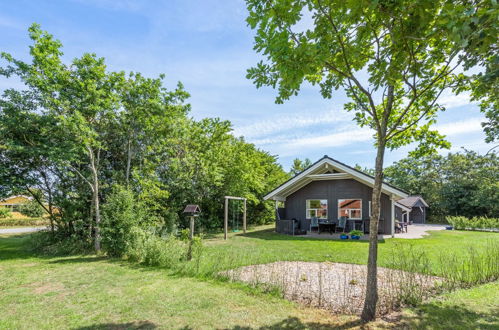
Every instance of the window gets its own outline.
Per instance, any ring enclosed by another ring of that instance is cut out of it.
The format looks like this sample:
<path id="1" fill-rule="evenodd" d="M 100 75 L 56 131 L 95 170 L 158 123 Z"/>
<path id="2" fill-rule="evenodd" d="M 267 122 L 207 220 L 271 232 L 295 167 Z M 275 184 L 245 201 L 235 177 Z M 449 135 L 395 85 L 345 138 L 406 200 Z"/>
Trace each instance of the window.
<path id="1" fill-rule="evenodd" d="M 327 219 L 327 204 L 328 204 L 327 200 L 306 200 L 306 218 L 309 219 L 316 217 L 322 219 Z"/>
<path id="2" fill-rule="evenodd" d="M 345 216 L 350 219 L 362 219 L 362 200 L 360 199 L 339 199 L 338 202 L 338 218 L 343 217 Z"/>

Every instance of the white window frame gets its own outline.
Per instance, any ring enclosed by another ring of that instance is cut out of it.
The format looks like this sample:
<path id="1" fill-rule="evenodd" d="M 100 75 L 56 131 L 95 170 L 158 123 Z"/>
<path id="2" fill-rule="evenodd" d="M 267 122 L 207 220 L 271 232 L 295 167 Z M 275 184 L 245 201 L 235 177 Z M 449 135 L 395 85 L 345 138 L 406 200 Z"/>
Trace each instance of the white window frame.
<path id="1" fill-rule="evenodd" d="M 368 213 L 369 219 L 372 215 L 371 202 L 371 201 L 368 201 Z"/>
<path id="2" fill-rule="evenodd" d="M 363 202 L 361 198 L 341 198 L 343 199 L 338 199 L 338 204 L 337 202 L 338 208 L 338 213 L 340 213 L 340 201 L 349 200 L 359 200 L 360 202 L 360 208 L 352 209 L 346 209 L 349 210 L 360 210 L 360 217 L 358 218 L 354 218 L 349 216 L 348 219 L 355 220 L 362 220 L 363 211 L 362 210 L 362 206 Z M 348 212 L 350 216 L 351 213 L 352 212 Z"/>
<path id="3" fill-rule="evenodd" d="M 315 210 L 315 217 L 317 217 L 319 219 L 328 219 L 329 213 L 328 207 L 329 203 L 328 204 L 328 199 L 307 199 L 306 202 L 306 212 L 305 219 L 311 219 L 311 217 L 309 217 L 309 211 L 314 210 Z M 321 208 L 308 208 L 309 204 L 309 201 L 326 201 L 326 209 L 325 207 L 326 212 L 326 216 L 325 218 L 319 217 L 317 215 L 317 210 L 324 210 Z"/>

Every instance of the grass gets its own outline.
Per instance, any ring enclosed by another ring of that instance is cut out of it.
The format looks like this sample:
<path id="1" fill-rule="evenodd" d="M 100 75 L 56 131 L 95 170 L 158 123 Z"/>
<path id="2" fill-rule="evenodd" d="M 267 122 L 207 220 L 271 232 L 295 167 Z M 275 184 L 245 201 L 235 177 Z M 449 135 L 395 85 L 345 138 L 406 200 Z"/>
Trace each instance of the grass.
<path id="1" fill-rule="evenodd" d="M 276 261 L 326 261 L 363 264 L 367 263 L 368 247 L 368 241 L 321 240 L 312 238 L 287 236 L 275 233 L 272 226 L 262 226 L 250 231 L 245 235 L 241 233 L 230 233 L 228 241 L 223 241 L 223 235 L 210 235 L 205 241 L 205 250 L 199 266 L 201 274 L 209 274 L 214 271 L 245 265 L 266 263 Z M 476 253 L 484 252 L 490 247 L 491 243 L 499 244 L 499 235 L 495 233 L 456 231 L 432 231 L 430 235 L 420 239 L 389 239 L 380 241 L 378 261 L 380 266 L 388 266 L 392 264 L 392 255 L 395 250 L 400 250 L 401 246 L 414 248 L 425 252 L 429 260 L 429 269 L 432 274 L 441 275 L 446 271 L 441 266 L 441 257 L 452 254 L 455 258 L 464 260 L 468 259 L 468 249 L 473 248 Z M 190 269 L 185 269 L 185 274 L 194 274 Z"/>
<path id="2" fill-rule="evenodd" d="M 493 282 L 469 289 L 462 289 L 441 296 L 413 309 L 404 311 L 400 323 L 412 329 L 499 329 L 499 282 Z"/>
<path id="3" fill-rule="evenodd" d="M 38 328 L 43 329 L 65 328 L 82 329 L 123 329 L 127 328 L 144 329 L 159 327 L 167 329 L 177 328 L 194 329 L 231 328 L 237 329 L 265 327 L 278 329 L 287 326 L 294 328 L 320 328 L 327 324 L 355 324 L 355 317 L 336 317 L 318 310 L 300 308 L 294 304 L 274 296 L 257 292 L 238 285 L 171 276 L 164 269 L 139 267 L 128 263 L 96 256 L 76 256 L 60 258 L 37 257 L 25 250 L 26 236 L 0 236 L 0 308 L 3 312 L 0 321 L 0 329 Z"/>
<path id="4" fill-rule="evenodd" d="M 173 273 L 166 269 L 139 266 L 122 261 L 96 256 L 45 257 L 32 254 L 25 248 L 29 236 L 0 236 L 0 309 L 4 311 L 0 320 L 0 328 L 21 328 L 125 329 L 171 328 L 276 329 L 284 328 L 299 329 L 340 327 L 355 328 L 360 326 L 358 318 L 350 316 L 332 316 L 323 311 L 304 308 L 270 294 L 266 294 L 242 285 L 211 280 L 209 276 L 188 276 L 195 263 Z M 222 268 L 252 263 L 262 263 L 280 260 L 329 261 L 365 264 L 367 257 L 367 243 L 323 240 L 292 237 L 272 233 L 270 227 L 259 227 L 244 235 L 231 233 L 228 241 L 223 241 L 220 235 L 212 235 L 206 239 L 204 251 L 199 266 L 203 275 Z M 412 328 L 498 328 L 499 284 L 495 282 L 465 290 L 459 290 L 423 304 L 417 308 L 404 311 L 397 323 L 375 322 L 371 326 L 386 328 L 405 326 Z M 439 256 L 449 251 L 466 256 L 466 246 L 472 245 L 477 252 L 486 249 L 486 241 L 499 239 L 498 233 L 442 231 L 432 233 L 429 237 L 413 240 L 390 239 L 380 243 L 379 257 L 381 265 L 389 265 L 391 252 L 402 244 L 426 249 L 435 269 Z"/>

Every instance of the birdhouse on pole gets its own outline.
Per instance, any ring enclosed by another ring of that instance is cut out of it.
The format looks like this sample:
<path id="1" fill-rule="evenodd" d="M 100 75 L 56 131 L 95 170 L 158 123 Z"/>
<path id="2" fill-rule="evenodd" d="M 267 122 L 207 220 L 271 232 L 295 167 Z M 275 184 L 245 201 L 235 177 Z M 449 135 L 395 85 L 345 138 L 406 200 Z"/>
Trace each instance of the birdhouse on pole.
<path id="1" fill-rule="evenodd" d="M 199 215 L 201 211 L 199 206 L 194 204 L 190 204 L 185 207 L 185 208 L 183 212 L 185 215 L 186 213 L 190 220 L 190 230 L 189 237 L 191 241 L 193 239 L 194 231 L 194 218 L 199 216 Z"/>
<path id="2" fill-rule="evenodd" d="M 190 204 L 186 206 L 183 212 L 184 213 L 189 215 L 187 216 L 199 216 L 199 214 L 201 211 L 199 206 L 194 204 Z"/>

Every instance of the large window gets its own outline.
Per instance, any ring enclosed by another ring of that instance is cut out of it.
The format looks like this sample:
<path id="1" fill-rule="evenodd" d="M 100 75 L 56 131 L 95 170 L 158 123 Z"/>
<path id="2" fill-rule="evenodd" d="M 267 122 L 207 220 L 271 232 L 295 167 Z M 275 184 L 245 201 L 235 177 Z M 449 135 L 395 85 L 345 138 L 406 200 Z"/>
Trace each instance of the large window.
<path id="1" fill-rule="evenodd" d="M 327 204 L 328 204 L 327 200 L 306 200 L 306 218 L 309 219 L 316 217 L 322 219 L 327 219 Z"/>
<path id="2" fill-rule="evenodd" d="M 338 202 L 338 217 L 346 217 L 350 219 L 362 219 L 362 200 L 360 199 L 339 199 Z"/>

